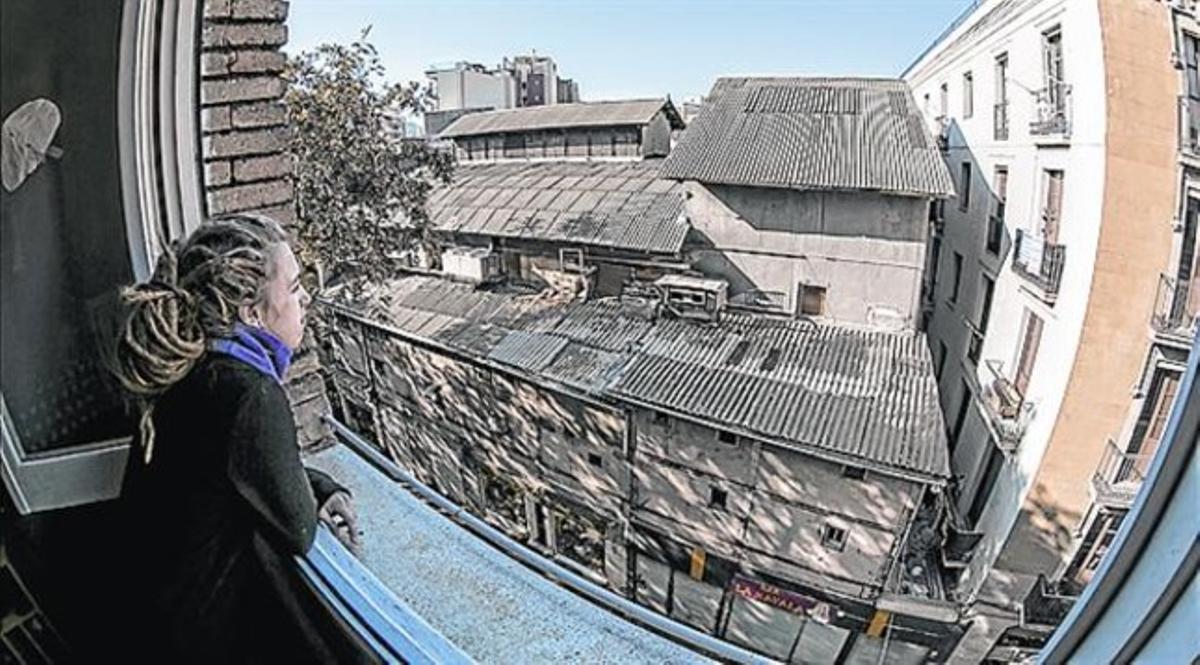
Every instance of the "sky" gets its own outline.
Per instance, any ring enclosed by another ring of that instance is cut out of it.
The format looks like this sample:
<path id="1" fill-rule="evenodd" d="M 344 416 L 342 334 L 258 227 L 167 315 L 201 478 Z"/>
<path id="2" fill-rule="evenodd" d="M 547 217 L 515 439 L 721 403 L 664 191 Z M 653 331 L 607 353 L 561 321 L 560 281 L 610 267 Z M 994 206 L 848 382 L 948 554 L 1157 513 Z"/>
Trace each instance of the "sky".
<path id="1" fill-rule="evenodd" d="M 288 51 L 294 54 L 325 42 L 349 43 L 370 25 L 369 40 L 377 47 L 391 81 L 424 81 L 424 70 L 431 64 L 464 60 L 492 66 L 505 57 L 533 51 L 555 58 L 560 76 L 577 80 L 583 100 L 671 96 L 676 102 L 706 94 L 717 76 L 758 74 L 898 76 L 972 0 L 752 0 L 721 2 L 710 0 L 509 1 L 463 0 L 291 0 Z"/>

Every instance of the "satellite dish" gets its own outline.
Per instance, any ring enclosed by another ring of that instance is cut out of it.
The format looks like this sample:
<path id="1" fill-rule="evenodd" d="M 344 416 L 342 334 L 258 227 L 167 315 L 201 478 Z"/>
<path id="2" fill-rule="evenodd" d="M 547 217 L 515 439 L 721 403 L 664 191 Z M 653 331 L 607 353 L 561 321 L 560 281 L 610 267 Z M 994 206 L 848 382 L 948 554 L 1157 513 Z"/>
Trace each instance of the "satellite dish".
<path id="1" fill-rule="evenodd" d="M 59 158 L 63 152 L 51 143 L 61 123 L 61 113 L 56 103 L 44 98 L 40 98 L 25 103 L 10 114 L 3 122 L 2 139 L 0 143 L 0 179 L 6 191 L 13 192 L 49 157 Z"/>

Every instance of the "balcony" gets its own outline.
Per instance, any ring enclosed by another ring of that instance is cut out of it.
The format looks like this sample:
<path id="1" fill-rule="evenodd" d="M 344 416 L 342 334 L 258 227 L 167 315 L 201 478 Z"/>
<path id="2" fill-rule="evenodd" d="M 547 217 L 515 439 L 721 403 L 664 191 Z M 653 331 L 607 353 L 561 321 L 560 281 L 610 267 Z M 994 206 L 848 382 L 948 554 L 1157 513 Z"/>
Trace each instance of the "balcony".
<path id="1" fill-rule="evenodd" d="M 1069 137 L 1071 130 L 1072 109 L 1071 100 L 1071 85 L 1064 83 L 1058 82 L 1034 92 L 1035 114 L 1034 120 L 1030 121 L 1030 133 L 1035 136 L 1051 136 L 1058 135 L 1064 138 Z"/>
<path id="2" fill-rule="evenodd" d="M 1196 331 L 1197 317 L 1196 307 L 1189 305 L 1190 283 L 1186 282 L 1181 283 L 1175 278 L 1162 274 L 1160 278 L 1151 323 L 1154 330 L 1161 337 L 1169 341 L 1176 340 L 1189 347 Z"/>
<path id="3" fill-rule="evenodd" d="M 995 141 L 1004 141 L 1009 139 L 1009 123 L 1008 102 L 1005 101 L 994 104 L 993 111 L 993 135 Z"/>
<path id="4" fill-rule="evenodd" d="M 1179 125 L 1180 133 L 1179 142 L 1180 150 L 1193 156 L 1200 157 L 1200 100 L 1184 95 L 1179 98 Z"/>
<path id="5" fill-rule="evenodd" d="M 1059 290 L 1065 258 L 1065 246 L 1046 242 L 1042 236 L 1032 234 L 1022 229 L 1017 229 L 1013 254 L 1013 270 L 1041 290 L 1045 300 L 1052 303 L 1056 298 Z"/>
<path id="6" fill-rule="evenodd" d="M 1092 477 L 1092 487 L 1096 502 L 1110 507 L 1130 508 L 1145 478 L 1145 474 L 1153 455 L 1148 453 L 1131 453 L 1121 450 L 1111 438 L 1107 443 L 1097 468 Z"/>
<path id="7" fill-rule="evenodd" d="M 1034 414 L 1034 405 L 1025 399 L 1014 383 L 1004 375 L 1001 362 L 994 360 L 987 360 L 984 364 L 987 369 L 987 377 L 980 377 L 984 384 L 982 401 L 985 417 L 1001 448 L 1010 452 L 1016 449 L 1023 437 Z"/>

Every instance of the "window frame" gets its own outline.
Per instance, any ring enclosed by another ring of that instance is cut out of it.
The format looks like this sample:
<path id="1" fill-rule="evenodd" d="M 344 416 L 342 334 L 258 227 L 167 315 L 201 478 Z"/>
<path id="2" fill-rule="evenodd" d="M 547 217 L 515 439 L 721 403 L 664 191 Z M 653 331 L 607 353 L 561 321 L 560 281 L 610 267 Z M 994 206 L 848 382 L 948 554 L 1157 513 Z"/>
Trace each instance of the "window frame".
<path id="1" fill-rule="evenodd" d="M 131 268 L 136 282 L 149 279 L 161 247 L 199 227 L 204 210 L 198 119 L 199 33 L 203 0 L 162 0 L 156 3 L 123 0 L 118 38 L 117 109 L 118 179 Z M 27 452 L 0 390 L 0 474 L 19 515 L 114 499 L 119 493 L 132 441 L 131 435 L 32 453 Z"/>

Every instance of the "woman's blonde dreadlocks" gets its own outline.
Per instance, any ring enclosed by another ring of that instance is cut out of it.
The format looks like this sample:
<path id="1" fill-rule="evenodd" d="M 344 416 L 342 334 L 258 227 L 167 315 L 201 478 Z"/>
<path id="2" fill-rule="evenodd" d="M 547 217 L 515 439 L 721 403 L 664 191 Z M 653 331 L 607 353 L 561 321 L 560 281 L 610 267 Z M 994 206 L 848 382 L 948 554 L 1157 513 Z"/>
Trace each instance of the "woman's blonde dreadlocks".
<path id="1" fill-rule="evenodd" d="M 242 306 L 259 304 L 270 274 L 277 245 L 286 242 L 286 235 L 276 221 L 260 215 L 240 214 L 204 222 L 181 246 L 164 250 L 149 281 L 122 289 L 120 298 L 129 310 L 117 341 L 114 372 L 119 381 L 140 403 L 139 430 L 147 465 L 151 460 L 155 435 L 153 413 L 155 400 L 186 375 L 205 352 L 208 338 L 231 334 Z"/>

